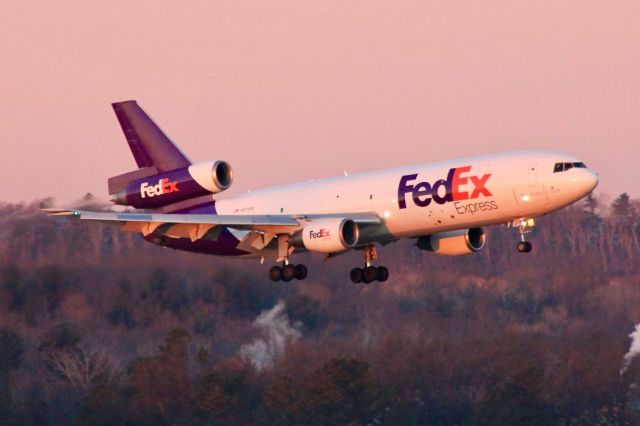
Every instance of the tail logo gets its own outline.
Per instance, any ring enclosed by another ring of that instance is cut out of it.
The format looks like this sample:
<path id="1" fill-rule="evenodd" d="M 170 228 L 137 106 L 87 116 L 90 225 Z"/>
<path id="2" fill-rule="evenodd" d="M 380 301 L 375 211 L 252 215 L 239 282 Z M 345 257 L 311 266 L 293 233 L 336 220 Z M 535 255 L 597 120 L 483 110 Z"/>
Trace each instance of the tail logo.
<path id="1" fill-rule="evenodd" d="M 140 186 L 140 194 L 141 198 L 151 198 L 156 196 L 175 192 L 179 192 L 178 183 L 177 181 L 171 181 L 167 178 L 163 178 L 158 181 L 158 184 L 154 185 L 151 185 L 147 182 L 142 183 Z"/>

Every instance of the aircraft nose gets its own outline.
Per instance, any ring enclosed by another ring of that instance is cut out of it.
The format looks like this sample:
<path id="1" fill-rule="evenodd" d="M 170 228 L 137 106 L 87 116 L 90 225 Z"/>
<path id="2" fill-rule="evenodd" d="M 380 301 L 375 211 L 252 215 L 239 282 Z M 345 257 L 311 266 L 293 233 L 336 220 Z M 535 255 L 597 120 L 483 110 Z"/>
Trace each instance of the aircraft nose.
<path id="1" fill-rule="evenodd" d="M 599 182 L 599 178 L 598 174 L 594 171 L 590 169 L 585 169 L 585 175 L 582 180 L 585 194 L 592 192 L 597 186 Z"/>

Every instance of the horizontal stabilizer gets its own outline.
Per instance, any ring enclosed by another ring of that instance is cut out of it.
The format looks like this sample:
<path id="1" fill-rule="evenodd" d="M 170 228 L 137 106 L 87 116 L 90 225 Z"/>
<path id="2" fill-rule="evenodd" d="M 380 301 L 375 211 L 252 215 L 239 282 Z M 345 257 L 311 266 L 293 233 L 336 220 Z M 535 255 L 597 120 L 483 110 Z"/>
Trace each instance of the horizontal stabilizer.
<path id="1" fill-rule="evenodd" d="M 147 167 L 140 169 L 109 178 L 108 181 L 108 186 L 109 194 L 114 194 L 120 191 L 124 191 L 130 182 L 152 176 L 158 174 L 158 171 L 156 167 Z"/>

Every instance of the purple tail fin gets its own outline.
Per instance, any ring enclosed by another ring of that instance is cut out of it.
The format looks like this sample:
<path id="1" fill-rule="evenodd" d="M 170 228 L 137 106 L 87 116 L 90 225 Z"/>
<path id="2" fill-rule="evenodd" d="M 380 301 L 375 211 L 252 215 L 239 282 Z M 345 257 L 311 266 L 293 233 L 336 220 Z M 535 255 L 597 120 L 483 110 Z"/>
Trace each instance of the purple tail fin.
<path id="1" fill-rule="evenodd" d="M 159 173 L 188 166 L 192 163 L 180 150 L 162 131 L 134 100 L 112 103 L 113 108 L 127 140 L 132 153 L 139 168 L 155 167 Z"/>
<path id="2" fill-rule="evenodd" d="M 131 172 L 109 178 L 108 183 L 109 191 L 112 195 L 124 190 L 130 181 L 189 166 L 191 162 L 180 150 L 162 131 L 144 111 L 137 104 L 135 100 L 112 103 L 114 110 L 139 169 Z"/>

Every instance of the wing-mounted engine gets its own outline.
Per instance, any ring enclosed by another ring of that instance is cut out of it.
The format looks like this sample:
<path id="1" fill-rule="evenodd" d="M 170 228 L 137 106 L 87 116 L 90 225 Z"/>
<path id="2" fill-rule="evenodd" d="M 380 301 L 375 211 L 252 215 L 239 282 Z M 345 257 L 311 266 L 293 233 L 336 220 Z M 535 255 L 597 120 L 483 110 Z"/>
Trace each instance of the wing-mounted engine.
<path id="1" fill-rule="evenodd" d="M 485 246 L 485 234 L 483 228 L 471 228 L 469 229 L 439 233 L 420 237 L 417 241 L 417 246 L 422 250 L 431 251 L 439 255 L 445 255 L 454 256 L 467 254 L 479 251 Z"/>
<path id="2" fill-rule="evenodd" d="M 358 242 L 360 233 L 358 225 L 353 219 L 339 218 L 328 218 L 324 219 L 315 219 L 306 224 L 303 229 L 294 234 L 289 241 L 293 246 L 300 246 L 305 248 L 310 251 L 329 253 L 339 252 L 354 247 Z"/>
<path id="3" fill-rule="evenodd" d="M 149 174 L 144 173 L 141 177 L 130 175 L 134 179 L 123 182 L 129 174 L 111 178 L 109 184 L 112 200 L 117 204 L 131 206 L 137 208 L 150 209 L 164 206 L 196 197 L 222 192 L 230 187 L 233 181 L 233 171 L 230 165 L 224 161 L 212 161 L 195 164 L 185 167 L 161 173 Z"/>

